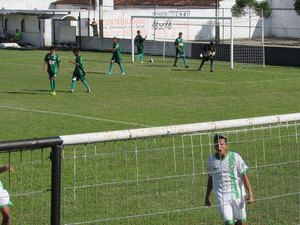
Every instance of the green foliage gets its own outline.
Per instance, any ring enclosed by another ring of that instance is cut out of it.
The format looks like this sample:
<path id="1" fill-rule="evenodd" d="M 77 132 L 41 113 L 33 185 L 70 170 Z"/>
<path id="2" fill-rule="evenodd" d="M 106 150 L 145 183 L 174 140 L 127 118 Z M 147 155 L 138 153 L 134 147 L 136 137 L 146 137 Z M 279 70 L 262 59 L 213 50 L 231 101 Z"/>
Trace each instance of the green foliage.
<path id="1" fill-rule="evenodd" d="M 294 6 L 296 11 L 298 14 L 299 16 L 300 14 L 300 0 L 295 0 Z"/>
<path id="2" fill-rule="evenodd" d="M 261 1 L 263 2 L 259 2 L 256 0 L 236 0 L 236 3 L 233 5 L 232 10 L 233 15 L 237 17 L 240 17 L 246 14 L 246 9 L 251 9 L 255 11 L 257 15 L 261 16 L 261 11 L 263 11 L 263 15 L 267 18 L 270 17 L 271 13 L 271 9 L 269 4 L 267 0 Z"/>

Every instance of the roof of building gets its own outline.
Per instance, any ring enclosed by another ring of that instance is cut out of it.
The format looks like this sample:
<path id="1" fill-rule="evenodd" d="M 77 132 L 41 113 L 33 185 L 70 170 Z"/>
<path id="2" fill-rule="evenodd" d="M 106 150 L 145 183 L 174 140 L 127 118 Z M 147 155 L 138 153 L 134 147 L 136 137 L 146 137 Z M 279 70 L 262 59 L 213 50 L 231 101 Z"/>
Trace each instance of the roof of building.
<path id="1" fill-rule="evenodd" d="M 59 0 L 53 3 L 54 4 L 67 4 L 74 5 L 72 4 L 83 5 L 88 5 L 92 4 L 93 5 L 95 4 L 95 0 Z"/>
<path id="2" fill-rule="evenodd" d="M 117 6 L 126 6 L 133 5 L 148 6 L 152 5 L 165 6 L 203 6 L 201 7 L 214 6 L 216 1 L 217 0 L 114 0 L 114 5 Z M 56 4 L 73 4 L 88 5 L 92 4 L 93 5 L 95 4 L 95 0 L 59 0 L 53 3 Z"/>
<path id="3" fill-rule="evenodd" d="M 148 5 L 169 6 L 210 6 L 214 6 L 216 0 L 114 0 L 114 4 L 117 6 L 134 5 Z"/>

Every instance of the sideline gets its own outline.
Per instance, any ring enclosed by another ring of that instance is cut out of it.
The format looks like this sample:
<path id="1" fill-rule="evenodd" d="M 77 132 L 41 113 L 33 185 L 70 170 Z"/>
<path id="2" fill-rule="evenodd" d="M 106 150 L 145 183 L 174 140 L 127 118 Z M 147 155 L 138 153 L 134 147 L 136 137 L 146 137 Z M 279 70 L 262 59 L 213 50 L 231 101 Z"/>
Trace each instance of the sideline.
<path id="1" fill-rule="evenodd" d="M 47 111 L 32 109 L 21 108 L 15 107 L 6 106 L 0 105 L 0 108 L 7 109 L 22 111 L 29 112 L 39 113 L 57 115 L 62 116 L 66 116 L 83 119 L 99 121 L 103 121 L 107 122 L 123 124 L 140 126 L 141 127 L 152 127 L 151 125 L 147 125 L 143 124 L 129 122 L 116 120 L 106 119 L 102 118 L 98 118 L 86 116 L 77 115 L 73 114 L 57 112 Z"/>

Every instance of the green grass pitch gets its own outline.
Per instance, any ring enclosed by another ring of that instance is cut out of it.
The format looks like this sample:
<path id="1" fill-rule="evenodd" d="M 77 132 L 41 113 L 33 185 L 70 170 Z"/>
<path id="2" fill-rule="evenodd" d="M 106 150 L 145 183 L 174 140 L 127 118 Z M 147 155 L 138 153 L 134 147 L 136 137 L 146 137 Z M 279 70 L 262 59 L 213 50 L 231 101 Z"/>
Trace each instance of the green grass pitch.
<path id="1" fill-rule="evenodd" d="M 238 67 L 231 71 L 228 64 L 216 61 L 214 73 L 209 72 L 209 64 L 205 65 L 202 72 L 196 70 L 199 65 L 199 60 L 189 60 L 189 69 L 184 68 L 182 60 L 178 60 L 178 68 L 172 67 L 173 58 L 169 58 L 164 61 L 154 57 L 154 63 L 149 62 L 149 57 L 145 56 L 145 64 L 131 63 L 129 54 L 124 56 L 126 75 L 121 78 L 118 64 L 114 65 L 112 76 L 106 75 L 111 54 L 96 52 L 82 52 L 88 74 L 87 79 L 91 87 L 92 92 L 88 94 L 81 83 L 77 81 L 75 93 L 69 93 L 74 65 L 69 63 L 74 57 L 71 51 L 57 51 L 61 58 L 61 75 L 57 80 L 57 96 L 50 96 L 48 76 L 42 74 L 43 57 L 49 51 L 33 50 L 22 51 L 12 50 L 0 50 L 1 101 L 0 105 L 1 127 L 0 133 L 1 141 L 24 138 L 43 137 L 72 134 L 158 126 L 201 122 L 299 112 L 300 84 L 299 68 L 279 67 L 268 66 L 264 68 L 247 66 L 242 69 Z"/>
<path id="2" fill-rule="evenodd" d="M 74 66 L 68 62 L 75 59 L 71 51 L 57 51 L 61 58 L 61 75 L 57 80 L 57 96 L 50 96 L 48 74 L 42 75 L 43 58 L 48 51 L 36 50 L 0 50 L 0 71 L 1 85 L 0 116 L 1 120 L 0 141 L 19 139 L 139 128 L 213 121 L 299 112 L 300 84 L 299 68 L 243 65 L 235 65 L 235 70 L 230 70 L 229 63 L 215 61 L 215 71 L 211 73 L 207 62 L 202 71 L 197 71 L 200 61 L 195 59 L 189 59 L 189 69 L 185 69 L 182 60 L 178 60 L 178 68 L 172 67 L 174 58 L 161 59 L 156 57 L 150 64 L 150 57 L 145 56 L 145 63 L 130 63 L 130 55 L 124 55 L 126 75 L 121 77 L 118 65 L 114 65 L 112 76 L 106 75 L 111 53 L 81 52 L 88 73 L 86 77 L 91 87 L 91 93 L 87 93 L 83 85 L 77 81 L 75 93 L 70 93 L 71 79 Z M 206 180 L 206 160 L 210 152 L 208 143 L 201 148 L 194 148 L 189 144 L 191 137 L 175 137 L 176 150 L 172 147 L 173 137 L 144 140 L 102 144 L 97 144 L 97 158 L 94 154 L 95 146 L 68 146 L 64 148 L 63 185 L 68 188 L 63 190 L 62 218 L 66 224 L 73 224 L 77 221 L 87 224 L 198 224 L 214 225 L 220 223 L 220 218 L 216 209 L 203 209 Z M 257 163 L 263 167 L 250 170 L 251 180 L 256 198 L 261 199 L 248 208 L 252 224 L 298 224 L 297 209 L 299 205 L 299 199 L 289 196 L 281 198 L 279 194 L 296 192 L 299 188 L 299 153 L 290 143 L 296 144 L 291 138 L 277 140 L 269 137 L 270 132 L 266 129 L 260 137 L 264 136 L 266 140 L 240 144 L 231 147 L 239 150 L 244 157 L 250 154 L 246 161 L 252 168 Z M 49 159 L 50 149 L 44 149 L 39 151 L 14 152 L 10 154 L 1 154 L 1 163 L 11 161 L 15 168 L 15 173 L 9 176 L 3 174 L 1 179 L 11 195 L 14 206 L 12 210 L 12 224 L 49 224 L 50 200 L 50 182 L 51 164 Z M 278 137 L 286 133 L 292 134 L 296 132 L 292 127 L 273 136 Z M 289 161 L 292 157 L 292 163 L 268 167 L 272 164 Z M 140 163 L 138 184 L 136 162 L 138 157 Z M 289 151 L 288 155 L 280 153 L 277 149 Z M 201 143 L 195 135 L 193 143 Z M 248 139 L 257 134 L 249 133 Z M 265 200 L 269 196 L 279 197 Z M 177 158 L 173 160 L 175 150 Z M 99 222 L 81 222 L 94 220 Z M 137 155 L 135 148 L 140 150 Z"/>

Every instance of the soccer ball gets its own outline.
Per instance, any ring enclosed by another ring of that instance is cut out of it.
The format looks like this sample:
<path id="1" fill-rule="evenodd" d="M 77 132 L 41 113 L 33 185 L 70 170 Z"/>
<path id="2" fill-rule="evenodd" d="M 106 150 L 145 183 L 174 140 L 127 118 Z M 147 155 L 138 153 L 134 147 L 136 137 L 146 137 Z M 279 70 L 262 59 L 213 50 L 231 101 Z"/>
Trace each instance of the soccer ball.
<path id="1" fill-rule="evenodd" d="M 152 57 L 150 60 L 150 63 L 153 63 L 154 61 Z"/>

